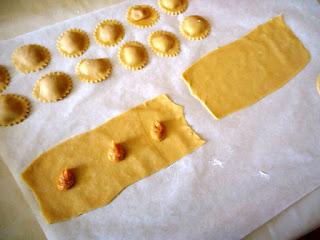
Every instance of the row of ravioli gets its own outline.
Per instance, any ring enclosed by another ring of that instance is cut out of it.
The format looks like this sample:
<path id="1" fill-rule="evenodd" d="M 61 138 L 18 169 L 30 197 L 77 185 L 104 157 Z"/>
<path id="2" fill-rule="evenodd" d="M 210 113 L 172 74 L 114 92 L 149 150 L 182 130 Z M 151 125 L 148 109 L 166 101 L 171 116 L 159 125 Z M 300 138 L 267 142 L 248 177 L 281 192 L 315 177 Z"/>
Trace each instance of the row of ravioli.
<path id="1" fill-rule="evenodd" d="M 70 76 L 63 72 L 50 72 L 40 77 L 36 82 L 33 89 L 33 96 L 41 102 L 56 102 L 66 97 L 72 91 L 72 80 Z M 15 68 L 21 73 L 26 74 L 39 71 L 45 68 L 51 62 L 51 55 L 48 49 L 42 45 L 34 44 L 28 44 L 19 47 L 12 53 L 12 62 Z M 30 109 L 30 103 L 28 99 L 22 96 L 15 94 L 0 94 L 0 126 L 11 126 L 20 123 L 29 115 Z M 62 33 L 58 38 L 56 42 L 56 47 L 59 53 L 65 57 L 70 58 L 79 57 L 87 51 L 90 45 L 88 34 L 84 30 L 73 28 Z M 108 58 L 98 58 L 94 59 L 82 59 L 76 64 L 75 71 L 78 78 L 82 81 L 89 83 L 96 83 L 107 79 L 112 74 L 112 64 Z M 148 54 L 145 47 L 142 43 L 135 41 L 128 41 L 119 47 L 118 54 L 119 61 L 123 67 L 129 70 L 139 70 L 145 67 L 148 62 Z M 125 30 L 121 22 L 113 19 L 105 19 L 96 26 L 93 33 L 95 41 L 102 47 L 113 47 L 119 44 L 123 39 L 125 35 Z M 180 42 L 176 35 L 168 31 L 161 30 L 152 32 L 148 38 L 148 43 L 153 53 L 161 57 L 174 57 L 178 55 L 180 51 Z M 126 18 L 128 23 L 133 26 L 139 28 L 151 27 L 159 21 L 159 13 L 155 8 L 149 5 L 133 5 L 127 11 Z M 211 27 L 209 23 L 205 18 L 196 15 L 192 15 L 184 18 L 179 27 L 181 33 L 187 40 L 200 40 L 208 36 Z M 166 13 L 172 15 L 177 15 L 185 11 L 188 6 L 188 0 L 160 0 L 158 3 L 159 7 Z M 0 65 L 0 93 L 6 88 L 10 81 L 9 72 L 4 66 Z"/>

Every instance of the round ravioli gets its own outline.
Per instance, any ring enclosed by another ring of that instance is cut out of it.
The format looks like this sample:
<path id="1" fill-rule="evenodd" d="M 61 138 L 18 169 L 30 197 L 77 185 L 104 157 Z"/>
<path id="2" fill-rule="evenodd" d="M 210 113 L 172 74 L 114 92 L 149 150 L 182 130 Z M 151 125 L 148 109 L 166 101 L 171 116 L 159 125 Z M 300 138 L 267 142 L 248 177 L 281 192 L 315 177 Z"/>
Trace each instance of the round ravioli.
<path id="1" fill-rule="evenodd" d="M 41 78 L 37 80 L 34 87 L 33 92 L 34 97 L 35 97 L 42 102 L 55 102 L 64 98 L 71 92 L 72 88 L 72 81 L 70 77 L 66 74 L 62 72 L 52 72 L 42 76 Z"/>
<path id="2" fill-rule="evenodd" d="M 69 29 L 61 34 L 57 41 L 57 48 L 58 50 L 63 56 L 68 57 L 77 57 L 81 55 L 88 49 L 89 45 L 89 38 L 86 32 L 83 31 L 79 29 Z"/>
<path id="3" fill-rule="evenodd" d="M 180 26 L 180 31 L 184 37 L 190 40 L 199 40 L 203 39 L 209 35 L 210 31 L 210 25 L 208 21 L 204 18 L 200 16 L 194 15 L 186 17 L 181 23 Z"/>
<path id="4" fill-rule="evenodd" d="M 149 5 L 136 5 L 129 8 L 127 14 L 127 21 L 132 25 L 136 27 L 141 28 L 149 27 L 153 25 L 157 22 L 159 18 L 159 14 L 154 8 Z"/>
<path id="5" fill-rule="evenodd" d="M 29 45 L 24 45 L 18 48 L 13 52 L 12 56 L 12 60 L 13 64 L 17 70 L 24 74 L 38 71 L 46 67 L 49 63 L 51 59 L 51 57 L 50 53 L 47 48 L 44 47 L 40 45 L 34 44 L 27 44 Z"/>
<path id="6" fill-rule="evenodd" d="M 10 76 L 8 71 L 4 66 L 0 65 L 0 93 L 7 87 L 10 81 Z"/>
<path id="7" fill-rule="evenodd" d="M 148 54 L 146 49 L 143 44 L 140 43 L 135 41 L 130 41 L 121 46 L 119 50 L 118 57 L 121 64 L 126 68 L 130 70 L 138 70 L 143 68 L 148 62 Z"/>
<path id="8" fill-rule="evenodd" d="M 176 15 L 180 14 L 186 10 L 188 6 L 188 0 L 159 0 L 158 3 L 159 7 L 167 14 L 172 15 Z"/>
<path id="9" fill-rule="evenodd" d="M 76 74 L 80 80 L 91 83 L 95 83 L 107 79 L 110 75 L 112 71 L 112 66 L 108 58 L 98 58 L 96 59 L 84 59 L 79 62 L 76 67 Z"/>
<path id="10" fill-rule="evenodd" d="M 177 55 L 180 51 L 180 43 L 176 36 L 172 33 L 167 31 L 155 31 L 149 35 L 148 41 L 151 48 L 154 53 L 159 56 L 164 57 L 172 57 Z"/>
<path id="11" fill-rule="evenodd" d="M 105 47 L 109 47 L 117 45 L 124 37 L 125 33 L 124 29 L 122 25 L 119 21 L 107 19 L 99 23 L 96 27 L 94 32 L 94 36 L 97 43 Z"/>
<path id="12" fill-rule="evenodd" d="M 26 119 L 30 112 L 30 103 L 27 98 L 24 97 L 19 95 L 13 94 L 4 94 L 0 95 L 0 126 L 11 126 L 19 123 Z"/>

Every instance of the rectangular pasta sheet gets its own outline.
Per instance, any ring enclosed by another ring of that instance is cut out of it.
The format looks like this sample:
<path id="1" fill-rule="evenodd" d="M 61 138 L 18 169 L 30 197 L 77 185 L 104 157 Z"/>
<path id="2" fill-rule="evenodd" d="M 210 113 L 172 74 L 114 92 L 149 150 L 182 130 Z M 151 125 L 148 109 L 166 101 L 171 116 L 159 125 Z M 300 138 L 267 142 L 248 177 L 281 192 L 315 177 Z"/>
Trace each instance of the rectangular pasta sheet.
<path id="1" fill-rule="evenodd" d="M 44 216 L 49 223 L 65 220 L 110 203 L 125 187 L 170 165 L 182 157 L 193 151 L 205 142 L 193 132 L 184 119 L 182 107 L 175 104 L 164 94 L 154 99 L 146 102 L 108 121 L 95 129 L 74 137 L 52 148 L 35 159 L 31 164 L 22 174 L 23 178 L 33 191 L 37 198 Z M 75 185 L 67 191 L 59 191 L 56 186 L 58 177 L 65 167 L 73 169 L 76 179 Z M 107 153 L 110 148 L 112 140 L 122 143 L 126 150 L 127 154 L 126 158 L 119 162 L 111 162 L 108 158 Z M 150 135 L 150 130 L 156 120 L 164 123 L 167 131 L 167 137 L 161 142 L 153 140 Z"/>
<path id="2" fill-rule="evenodd" d="M 310 59 L 310 54 L 299 40 L 288 27 L 285 23 L 282 16 L 278 16 L 266 23 L 261 25 L 244 37 L 230 44 L 213 51 L 195 63 L 184 72 L 183 76 L 191 91 L 208 109 L 217 119 L 219 119 L 231 113 L 251 105 L 281 87 L 285 84 L 304 68 Z"/>

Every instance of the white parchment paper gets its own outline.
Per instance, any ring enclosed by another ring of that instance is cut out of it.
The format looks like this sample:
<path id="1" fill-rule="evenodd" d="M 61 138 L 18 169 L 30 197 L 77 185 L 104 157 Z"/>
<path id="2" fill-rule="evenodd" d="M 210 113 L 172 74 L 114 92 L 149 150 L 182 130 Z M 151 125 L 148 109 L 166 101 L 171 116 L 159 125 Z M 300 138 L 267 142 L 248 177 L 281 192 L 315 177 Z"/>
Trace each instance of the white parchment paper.
<path id="1" fill-rule="evenodd" d="M 12 79 L 6 93 L 22 94 L 32 100 L 32 112 L 29 118 L 21 124 L 8 128 L 0 128 L 0 156 L 10 169 L 37 217 L 48 239 L 239 239 L 320 185 L 320 96 L 316 93 L 315 80 L 320 70 L 320 27 L 320 6 L 315 0 L 305 1 L 235 1 L 199 1 L 191 0 L 188 10 L 178 17 L 161 14 L 159 23 L 149 29 L 135 29 L 125 22 L 126 9 L 133 4 L 148 3 L 157 8 L 156 1 L 145 0 L 141 1 L 129 1 L 91 13 L 27 34 L 0 43 L 0 64 L 8 66 Z M 32 193 L 20 179 L 19 174 L 38 155 L 57 143 L 74 135 L 89 130 L 124 111 L 162 93 L 167 93 L 175 102 L 184 106 L 187 120 L 199 134 L 209 142 L 192 154 L 185 157 L 170 167 L 142 180 L 126 189 L 109 205 L 68 221 L 51 225 L 46 224 Z M 258 25 L 282 13 L 287 23 L 310 51 L 312 59 L 305 69 L 285 86 L 253 106 L 217 121 L 205 109 L 189 92 L 180 76 L 184 69 L 204 54 L 237 39 Z M 117 60 L 117 48 L 102 48 L 93 41 L 92 32 L 97 23 L 106 18 L 118 19 L 124 24 L 126 31 L 125 41 L 134 39 L 147 45 L 147 37 L 150 32 L 161 29 L 175 32 L 182 43 L 180 56 L 166 59 L 153 55 L 149 48 L 150 62 L 142 71 L 130 72 L 123 69 Z M 41 75 L 51 71 L 65 71 L 73 77 L 74 88 L 69 97 L 58 103 L 44 104 L 33 99 L 31 92 L 35 82 Z M 11 52 L 17 47 L 29 43 L 37 43 L 46 46 L 52 54 L 52 63 L 41 72 L 24 75 L 17 72 L 10 63 Z M 79 81 L 74 74 L 74 66 L 81 58 L 109 57 L 114 67 L 112 78 L 98 84 L 87 84 Z M 55 41 L 61 32 L 75 26 L 89 32 L 91 42 L 89 50 L 80 58 L 68 59 L 60 56 L 55 48 Z M 179 21 L 190 14 L 198 14 L 207 18 L 213 26 L 209 37 L 202 41 L 191 42 L 182 38 L 178 30 Z"/>

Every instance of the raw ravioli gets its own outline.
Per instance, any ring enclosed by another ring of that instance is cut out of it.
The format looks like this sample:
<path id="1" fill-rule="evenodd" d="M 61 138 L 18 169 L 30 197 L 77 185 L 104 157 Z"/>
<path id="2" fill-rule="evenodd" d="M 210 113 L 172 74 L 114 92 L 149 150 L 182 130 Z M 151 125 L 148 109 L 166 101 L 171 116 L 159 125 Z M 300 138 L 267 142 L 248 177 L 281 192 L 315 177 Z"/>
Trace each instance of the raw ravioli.
<path id="1" fill-rule="evenodd" d="M 196 15 L 190 15 L 192 16 L 185 17 L 181 23 L 179 27 L 181 33 L 186 39 L 191 40 L 201 40 L 205 38 L 209 35 L 211 27 L 209 22 L 204 18 L 200 16 Z"/>
<path id="2" fill-rule="evenodd" d="M 25 74 L 38 71 L 46 67 L 49 63 L 51 59 L 51 56 L 49 50 L 41 45 L 35 44 L 29 44 L 21 46 L 14 51 L 12 55 L 12 60 L 13 64 L 18 71 Z"/>
<path id="3" fill-rule="evenodd" d="M 87 33 L 80 29 L 69 29 L 61 34 L 58 39 L 57 42 L 56 46 L 58 50 L 63 56 L 72 58 L 74 57 L 78 57 L 84 53 L 89 47 L 89 38 Z"/>
<path id="4" fill-rule="evenodd" d="M 18 124 L 27 118 L 30 112 L 30 103 L 28 99 L 20 95 L 14 94 L 1 94 L 0 97 L 0 126 L 3 127 L 11 126 L 17 124 Z"/>
<path id="5" fill-rule="evenodd" d="M 76 66 L 75 72 L 79 79 L 82 81 L 90 83 L 95 83 L 100 82 L 108 78 L 110 75 L 112 71 L 112 66 L 110 60 L 107 58 L 97 58 L 95 59 L 82 59 Z"/>
<path id="6" fill-rule="evenodd" d="M 127 14 L 127 19 L 128 23 L 136 27 L 141 28 L 151 27 L 153 25 L 159 20 L 159 15 L 156 9 L 149 5 L 136 5 L 129 8 Z"/>
<path id="7" fill-rule="evenodd" d="M 161 9 L 167 14 L 172 15 L 177 15 L 182 13 L 187 10 L 188 4 L 188 0 L 158 0 L 158 4 Z"/>
<path id="8" fill-rule="evenodd" d="M 49 73 L 44 75 L 39 79 L 36 82 L 33 89 L 33 96 L 42 102 L 55 102 L 63 99 L 64 98 L 71 92 L 72 88 L 72 81 L 69 75 L 65 73 L 61 72 L 51 72 Z"/>
<path id="9" fill-rule="evenodd" d="M 110 19 L 106 19 L 99 23 L 96 27 L 94 33 L 94 37 L 97 43 L 105 47 L 111 47 L 116 45 L 124 38 L 125 32 L 124 28 L 120 22 L 116 20 Z"/>
<path id="10" fill-rule="evenodd" d="M 173 57 L 179 54 L 180 50 L 180 42 L 176 36 L 172 33 L 167 31 L 159 30 L 161 31 L 156 31 L 151 33 L 148 38 L 148 41 L 151 48 L 154 53 L 159 56 L 164 57 Z"/>
<path id="11" fill-rule="evenodd" d="M 0 93 L 6 89 L 6 88 L 9 84 L 10 80 L 10 76 L 8 71 L 7 68 L 1 65 L 0 66 Z"/>
<path id="12" fill-rule="evenodd" d="M 139 70 L 145 67 L 145 66 L 148 62 L 148 54 L 146 49 L 142 43 L 135 41 L 129 41 L 122 45 L 119 49 L 118 54 L 118 58 L 123 67 L 129 70 Z"/>

